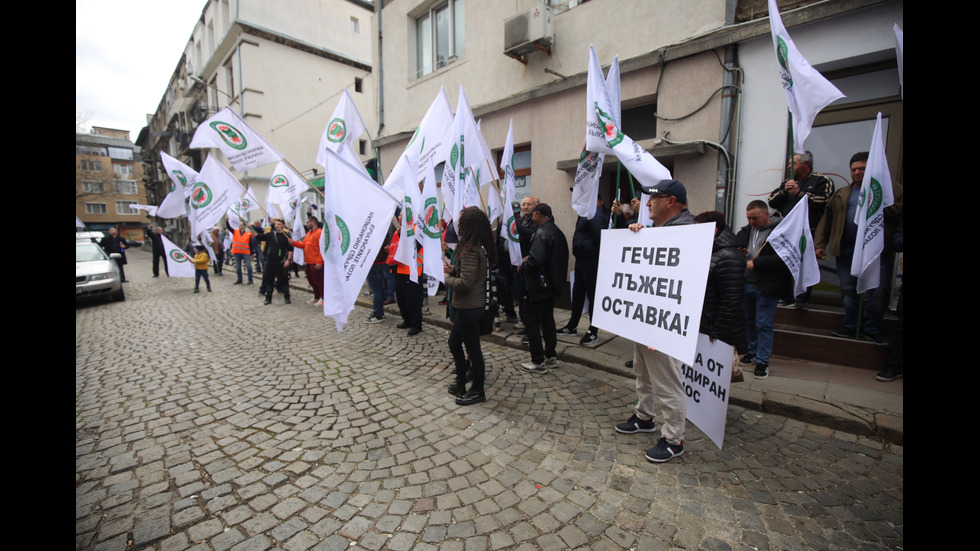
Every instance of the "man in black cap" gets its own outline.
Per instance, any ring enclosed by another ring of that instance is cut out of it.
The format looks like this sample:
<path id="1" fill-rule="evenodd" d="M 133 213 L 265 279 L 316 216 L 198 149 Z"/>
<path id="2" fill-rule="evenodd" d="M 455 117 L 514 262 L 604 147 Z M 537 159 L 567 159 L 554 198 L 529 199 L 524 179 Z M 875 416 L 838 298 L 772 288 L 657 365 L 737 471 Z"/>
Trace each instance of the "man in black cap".
<path id="1" fill-rule="evenodd" d="M 655 447 L 646 452 L 645 458 L 652 462 L 664 462 L 682 454 L 686 412 L 686 396 L 682 381 L 682 362 L 659 351 L 638 343 L 634 343 L 633 365 L 636 378 L 637 403 L 633 414 L 626 422 L 616 425 L 615 430 L 623 434 L 650 433 L 657 431 L 654 421 L 655 399 L 660 401 L 663 414 L 660 439 Z M 678 180 L 664 180 L 653 186 L 643 188 L 643 192 L 650 195 L 647 205 L 650 217 L 656 227 L 662 227 L 694 224 L 695 220 L 686 207 L 687 201 L 686 189 Z M 635 232 L 644 228 L 640 223 L 634 223 L 628 227 Z"/>
<path id="2" fill-rule="evenodd" d="M 555 224 L 550 206 L 542 202 L 533 209 L 531 219 L 536 227 L 527 255 L 518 269 L 519 275 L 525 278 L 527 289 L 526 337 L 531 353 L 531 362 L 520 365 L 522 369 L 535 374 L 547 373 L 549 368 L 557 367 L 556 346 L 557 342 L 554 315 L 555 298 L 560 294 L 567 275 L 568 259 L 568 246 L 565 236 Z M 542 336 L 545 341 L 542 348 Z"/>

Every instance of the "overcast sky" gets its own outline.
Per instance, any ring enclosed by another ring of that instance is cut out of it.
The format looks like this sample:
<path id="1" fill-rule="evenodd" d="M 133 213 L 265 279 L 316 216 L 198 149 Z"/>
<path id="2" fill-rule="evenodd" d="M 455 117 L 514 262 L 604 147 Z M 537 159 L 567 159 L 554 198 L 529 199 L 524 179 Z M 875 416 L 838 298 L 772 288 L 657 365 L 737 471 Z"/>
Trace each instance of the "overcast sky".
<path id="1" fill-rule="evenodd" d="M 87 117 L 86 130 L 93 125 L 129 130 L 131 140 L 135 140 L 142 127 L 146 125 L 146 114 L 154 112 L 159 102 L 205 4 L 207 0 L 169 0 L 162 2 L 139 0 L 76 0 L 76 116 Z"/>

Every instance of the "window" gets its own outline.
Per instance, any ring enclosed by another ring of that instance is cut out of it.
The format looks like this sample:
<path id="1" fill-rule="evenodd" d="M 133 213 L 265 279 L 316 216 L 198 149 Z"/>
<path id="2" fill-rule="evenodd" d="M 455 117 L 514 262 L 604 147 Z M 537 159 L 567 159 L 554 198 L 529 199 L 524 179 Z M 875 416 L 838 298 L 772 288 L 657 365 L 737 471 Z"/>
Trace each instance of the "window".
<path id="1" fill-rule="evenodd" d="M 354 82 L 354 86 L 355 92 L 360 93 L 362 92 L 362 84 L 363 80 L 360 78 L 355 78 Z"/>
<path id="2" fill-rule="evenodd" d="M 512 158 L 515 181 L 515 187 L 517 190 L 518 199 L 531 194 L 530 186 L 531 184 L 531 146 L 529 145 L 515 146 L 515 150 Z M 500 150 L 494 153 L 498 160 L 498 165 L 503 164 L 503 151 Z M 506 177 L 502 173 L 501 178 Z"/>
<path id="3" fill-rule="evenodd" d="M 102 172 L 102 166 L 101 161 L 81 160 L 81 168 L 83 171 L 94 172 Z"/>
<path id="4" fill-rule="evenodd" d="M 107 214 L 107 209 L 105 203 L 85 203 L 85 214 Z"/>
<path id="5" fill-rule="evenodd" d="M 350 18 L 351 32 L 356 34 L 359 33 L 359 22 L 357 18 L 353 17 Z"/>
<path id="6" fill-rule="evenodd" d="M 106 156 L 106 148 L 104 147 L 84 145 L 76 145 L 76 154 L 99 156 Z"/>
<path id="7" fill-rule="evenodd" d="M 109 155 L 112 159 L 125 160 L 133 160 L 133 150 L 128 148 L 118 148 L 110 146 L 108 149 Z"/>
<path id="8" fill-rule="evenodd" d="M 114 183 L 115 192 L 119 194 L 137 194 L 138 190 L 137 181 L 120 180 L 116 180 Z"/>
<path id="9" fill-rule="evenodd" d="M 102 182 L 94 181 L 82 181 L 82 188 L 84 193 L 104 193 L 104 186 Z"/>
<path id="10" fill-rule="evenodd" d="M 359 154 L 362 155 L 366 155 L 367 147 L 367 142 L 364 140 L 359 140 L 358 146 Z"/>
<path id="11" fill-rule="evenodd" d="M 133 165 L 123 164 L 114 164 L 113 169 L 116 176 L 122 178 L 130 177 L 134 175 L 134 169 Z"/>
<path id="12" fill-rule="evenodd" d="M 416 77 L 421 77 L 454 61 L 464 53 L 465 21 L 464 0 L 449 0 L 430 9 L 416 19 L 416 56 L 417 68 Z"/>
<path id="13" fill-rule="evenodd" d="M 120 215 L 138 215 L 139 213 L 138 209 L 131 208 L 131 205 L 135 203 L 135 201 L 116 201 L 116 213 Z M 103 204 L 103 209 L 105 208 Z"/>

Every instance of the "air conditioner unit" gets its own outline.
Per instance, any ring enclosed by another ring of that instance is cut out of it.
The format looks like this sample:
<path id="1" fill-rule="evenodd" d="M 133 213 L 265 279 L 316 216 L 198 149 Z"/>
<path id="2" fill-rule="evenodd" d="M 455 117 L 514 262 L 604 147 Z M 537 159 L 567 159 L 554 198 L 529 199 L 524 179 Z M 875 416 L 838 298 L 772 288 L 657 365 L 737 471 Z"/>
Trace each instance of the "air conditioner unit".
<path id="1" fill-rule="evenodd" d="M 506 19 L 504 23 L 504 46 L 506 55 L 519 58 L 537 50 L 549 51 L 554 39 L 553 21 L 551 8 L 541 1 L 527 9 Z"/>

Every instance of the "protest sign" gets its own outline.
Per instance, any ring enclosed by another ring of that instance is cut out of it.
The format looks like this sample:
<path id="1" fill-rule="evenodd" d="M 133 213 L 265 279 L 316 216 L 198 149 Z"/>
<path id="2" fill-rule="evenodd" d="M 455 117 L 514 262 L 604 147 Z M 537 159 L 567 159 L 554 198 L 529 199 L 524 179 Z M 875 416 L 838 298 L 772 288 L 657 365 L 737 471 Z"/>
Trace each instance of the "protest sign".
<path id="1" fill-rule="evenodd" d="M 687 364 L 694 361 L 714 231 L 712 223 L 640 229 L 637 233 L 627 229 L 602 230 L 599 265 L 595 295 L 594 326 L 658 350 Z"/>
<path id="2" fill-rule="evenodd" d="M 693 363 L 682 365 L 682 380 L 687 398 L 686 417 L 711 439 L 720 450 L 723 446 L 729 393 L 731 378 L 732 361 L 734 356 L 733 347 L 716 338 L 713 343 L 707 335 L 699 334 L 696 354 Z"/>

